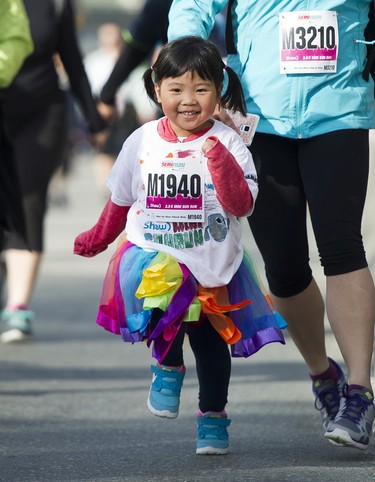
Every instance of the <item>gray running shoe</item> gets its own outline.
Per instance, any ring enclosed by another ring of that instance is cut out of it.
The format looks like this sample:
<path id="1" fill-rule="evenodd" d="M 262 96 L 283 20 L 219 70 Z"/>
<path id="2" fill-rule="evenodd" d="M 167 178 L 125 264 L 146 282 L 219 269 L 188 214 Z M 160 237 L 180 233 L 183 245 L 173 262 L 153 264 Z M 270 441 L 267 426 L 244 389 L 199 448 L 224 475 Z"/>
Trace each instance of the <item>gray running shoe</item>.
<path id="1" fill-rule="evenodd" d="M 362 450 L 366 450 L 368 446 L 370 437 L 373 431 L 373 424 L 375 416 L 374 397 L 372 393 L 366 388 L 351 389 L 348 394 L 348 386 L 345 384 L 340 409 L 333 423 L 332 422 L 324 436 L 332 443 L 336 445 L 356 448 Z"/>
<path id="2" fill-rule="evenodd" d="M 32 328 L 31 323 L 34 318 L 34 312 L 27 310 L 18 310 L 12 311 L 4 309 L 1 313 L 1 321 L 3 321 L 5 325 L 4 329 L 0 336 L 1 343 L 15 343 L 24 341 L 30 338 L 32 334 Z"/>
<path id="3" fill-rule="evenodd" d="M 346 377 L 340 366 L 333 360 L 329 358 L 329 361 L 334 364 L 339 374 L 337 382 L 330 380 L 318 380 L 314 382 L 312 387 L 315 398 L 315 408 L 319 410 L 321 414 L 324 429 L 327 431 L 331 422 L 333 422 L 339 410 L 343 387 L 346 382 Z"/>

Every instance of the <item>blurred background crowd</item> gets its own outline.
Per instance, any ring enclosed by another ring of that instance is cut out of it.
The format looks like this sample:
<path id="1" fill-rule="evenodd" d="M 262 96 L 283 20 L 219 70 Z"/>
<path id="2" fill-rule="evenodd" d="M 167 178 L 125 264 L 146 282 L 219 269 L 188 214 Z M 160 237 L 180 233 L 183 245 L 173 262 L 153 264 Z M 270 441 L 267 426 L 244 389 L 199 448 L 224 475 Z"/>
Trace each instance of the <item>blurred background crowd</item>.
<path id="1" fill-rule="evenodd" d="M 34 50 L 24 63 L 9 87 L 3 90 L 2 123 L 12 146 L 10 164 L 16 166 L 19 188 L 15 186 L 16 180 L 6 183 L 13 194 L 11 202 L 5 195 L 1 210 L 7 213 L 5 236 L 1 232 L 0 276 L 1 326 L 0 341 L 4 343 L 18 342 L 33 336 L 33 323 L 35 316 L 32 299 L 38 280 L 45 247 L 44 236 L 46 215 L 50 208 L 66 210 L 69 206 L 69 186 L 77 159 L 87 159 L 87 168 L 93 171 L 98 195 L 105 204 L 109 194 L 105 185 L 106 178 L 126 138 L 142 124 L 160 116 L 161 112 L 148 98 L 143 86 L 142 75 L 156 56 L 161 45 L 167 41 L 168 15 L 172 0 L 157 2 L 152 0 L 23 0 L 29 21 Z M 219 15 L 211 37 L 225 57 L 224 43 L 225 12 Z M 14 230 L 14 225 L 24 210 L 24 223 Z M 17 206 L 21 199 L 23 209 Z"/>
<path id="2" fill-rule="evenodd" d="M 89 167 L 95 172 L 98 193 L 105 201 L 108 196 L 104 182 L 126 137 L 144 122 L 155 118 L 158 114 L 147 98 L 142 86 L 142 73 L 150 59 L 149 52 L 140 52 L 133 64 L 124 72 L 123 65 L 129 63 L 124 57 L 120 73 L 121 79 L 116 78 L 110 87 L 108 103 L 99 108 L 101 92 L 117 62 L 128 46 L 125 40 L 127 29 L 144 7 L 144 2 L 137 0 L 99 2 L 95 0 L 36 0 L 25 0 L 24 4 L 29 20 L 34 49 L 9 87 L 2 89 L 1 115 L 5 133 L 2 137 L 2 160 L 5 158 L 5 139 L 10 139 L 12 147 L 6 154 L 17 169 L 19 189 L 8 180 L 4 183 L 13 192 L 20 192 L 6 207 L 1 206 L 3 214 L 11 209 L 10 220 L 5 218 L 5 225 L 12 226 L 21 216 L 17 197 L 22 200 L 25 220 L 15 229 L 7 229 L 0 256 L 1 343 L 19 342 L 32 335 L 35 315 L 32 309 L 32 298 L 38 279 L 44 248 L 45 217 L 50 207 L 64 209 L 69 206 L 68 184 L 74 172 L 74 165 L 77 159 L 87 158 Z"/>

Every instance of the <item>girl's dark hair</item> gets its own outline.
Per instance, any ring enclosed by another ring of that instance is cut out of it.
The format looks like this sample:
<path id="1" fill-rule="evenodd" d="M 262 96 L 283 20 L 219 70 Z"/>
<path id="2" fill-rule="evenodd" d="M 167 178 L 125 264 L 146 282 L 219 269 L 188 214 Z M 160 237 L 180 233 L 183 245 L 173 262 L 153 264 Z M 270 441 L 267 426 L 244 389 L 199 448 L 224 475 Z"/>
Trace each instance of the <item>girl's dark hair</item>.
<path id="1" fill-rule="evenodd" d="M 231 68 L 226 66 L 222 60 L 219 50 L 213 42 L 199 37 L 191 36 L 187 36 L 173 41 L 163 46 L 154 65 L 145 71 L 143 78 L 146 91 L 149 97 L 159 106 L 154 87 L 155 84 L 160 84 L 163 79 L 170 77 L 178 77 L 188 72 L 197 73 L 202 79 L 212 81 L 220 94 L 224 81 L 224 72 L 227 71 L 227 86 L 226 90 L 221 97 L 221 106 L 236 111 L 246 114 L 246 107 L 242 87 L 239 79 L 236 74 Z"/>

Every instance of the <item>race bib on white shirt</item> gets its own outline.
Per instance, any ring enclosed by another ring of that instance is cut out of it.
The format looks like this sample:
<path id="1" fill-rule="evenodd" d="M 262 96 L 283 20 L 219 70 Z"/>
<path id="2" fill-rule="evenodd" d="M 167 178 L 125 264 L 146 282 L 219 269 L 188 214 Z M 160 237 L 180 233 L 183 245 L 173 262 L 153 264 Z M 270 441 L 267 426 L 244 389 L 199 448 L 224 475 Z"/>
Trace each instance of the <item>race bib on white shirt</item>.
<path id="1" fill-rule="evenodd" d="M 146 190 L 145 207 L 144 214 L 154 221 L 187 222 L 204 222 L 204 157 L 201 150 L 176 152 L 181 155 L 154 159 L 145 162 L 141 165 L 142 177 Z"/>
<path id="2" fill-rule="evenodd" d="M 337 69 L 338 50 L 339 44 L 337 13 L 333 11 L 300 11 L 296 12 L 283 12 L 279 14 L 279 38 L 280 60 L 280 74 L 292 74 L 335 73 Z"/>

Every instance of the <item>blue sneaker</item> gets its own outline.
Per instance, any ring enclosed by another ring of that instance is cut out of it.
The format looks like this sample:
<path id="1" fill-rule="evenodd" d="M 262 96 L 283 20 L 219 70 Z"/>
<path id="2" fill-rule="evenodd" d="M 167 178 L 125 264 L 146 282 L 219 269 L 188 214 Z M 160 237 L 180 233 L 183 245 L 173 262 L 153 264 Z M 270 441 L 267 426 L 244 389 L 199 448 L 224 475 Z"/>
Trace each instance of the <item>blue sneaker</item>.
<path id="1" fill-rule="evenodd" d="M 31 323 L 34 318 L 34 312 L 27 310 L 21 310 L 21 309 L 12 311 L 5 309 L 1 313 L 1 321 L 4 322 L 4 329 L 0 336 L 1 343 L 12 343 L 21 342 L 26 340 L 30 338 L 32 334 L 32 328 Z"/>
<path id="2" fill-rule="evenodd" d="M 197 416 L 197 425 L 198 433 L 196 454 L 205 455 L 224 455 L 228 453 L 229 440 L 227 428 L 230 424 L 231 420 L 227 418 L 227 414 L 220 414 L 209 412 L 205 413 L 205 414 Z"/>
<path id="3" fill-rule="evenodd" d="M 151 366 L 151 369 L 154 375 L 151 385 L 147 402 L 147 406 L 153 414 L 160 417 L 173 419 L 178 416 L 180 401 L 180 393 L 185 375 L 185 371 L 181 371 L 177 368 L 173 368 L 162 366 Z"/>
<path id="4" fill-rule="evenodd" d="M 346 382 L 346 377 L 340 366 L 333 360 L 329 358 L 329 361 L 334 364 L 339 374 L 337 382 L 330 380 L 318 380 L 314 382 L 312 387 L 315 398 L 315 408 L 320 410 L 324 429 L 327 431 L 329 426 L 334 420 L 339 410 L 343 387 Z"/>
<path id="5" fill-rule="evenodd" d="M 333 423 L 332 422 L 324 436 L 332 443 L 336 445 L 355 448 L 362 450 L 366 450 L 368 446 L 370 437 L 373 431 L 373 425 L 375 417 L 374 396 L 367 388 L 355 387 L 348 390 L 348 385 L 345 385 L 342 399 L 340 409 Z"/>

